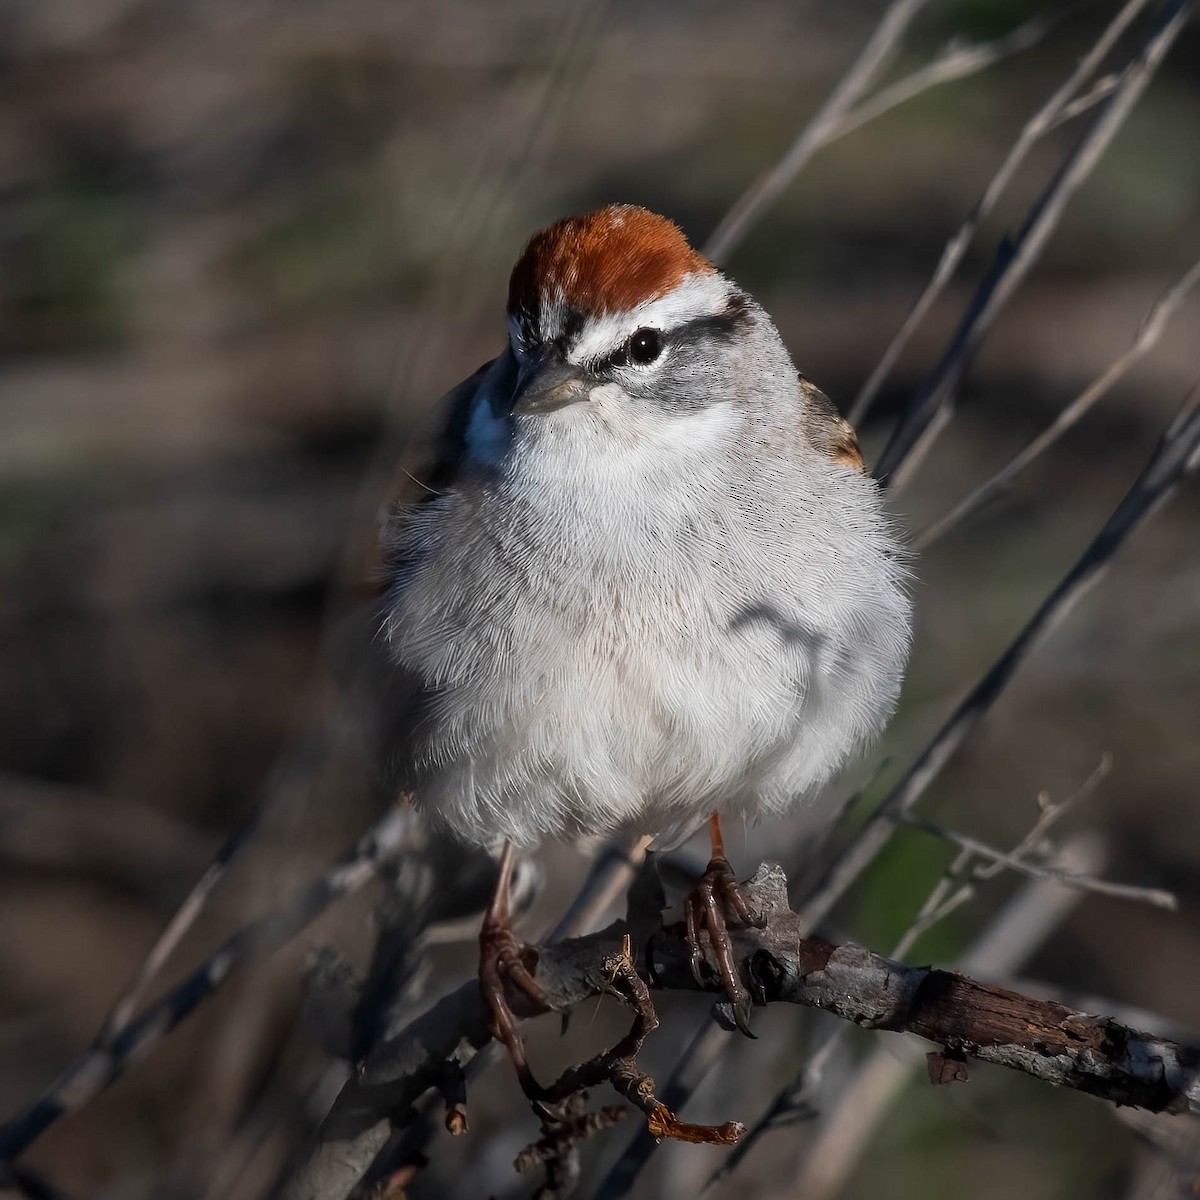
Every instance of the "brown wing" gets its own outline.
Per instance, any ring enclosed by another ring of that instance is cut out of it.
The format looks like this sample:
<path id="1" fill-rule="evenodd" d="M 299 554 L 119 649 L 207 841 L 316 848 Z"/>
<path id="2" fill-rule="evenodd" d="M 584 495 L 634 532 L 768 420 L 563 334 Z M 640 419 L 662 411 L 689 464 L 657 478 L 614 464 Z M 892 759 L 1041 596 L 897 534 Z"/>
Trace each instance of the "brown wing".
<path id="1" fill-rule="evenodd" d="M 801 376 L 801 384 L 804 394 L 804 432 L 813 446 L 839 464 L 861 473 L 865 473 L 865 464 L 854 429 L 839 413 L 831 401 L 817 388 L 806 379 Z"/>

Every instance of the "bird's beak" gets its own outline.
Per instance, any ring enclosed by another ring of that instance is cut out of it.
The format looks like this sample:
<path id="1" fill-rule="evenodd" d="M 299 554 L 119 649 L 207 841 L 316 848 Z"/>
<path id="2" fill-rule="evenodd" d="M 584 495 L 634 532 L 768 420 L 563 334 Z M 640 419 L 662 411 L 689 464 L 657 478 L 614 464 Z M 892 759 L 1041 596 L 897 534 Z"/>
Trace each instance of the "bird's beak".
<path id="1" fill-rule="evenodd" d="M 541 355 L 519 368 L 516 386 L 513 394 L 512 411 L 518 414 L 548 413 L 588 398 L 587 380 L 579 369 L 566 361 L 557 353 Z"/>

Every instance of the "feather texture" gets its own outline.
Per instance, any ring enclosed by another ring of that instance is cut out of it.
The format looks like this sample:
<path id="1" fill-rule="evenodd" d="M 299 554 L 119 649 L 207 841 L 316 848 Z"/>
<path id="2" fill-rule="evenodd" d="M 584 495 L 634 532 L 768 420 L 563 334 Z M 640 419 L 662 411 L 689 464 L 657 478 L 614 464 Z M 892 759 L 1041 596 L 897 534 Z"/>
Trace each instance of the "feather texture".
<path id="1" fill-rule="evenodd" d="M 769 318 L 756 304 L 706 265 L 709 313 L 682 312 L 678 328 L 666 326 L 662 361 L 640 371 L 625 364 L 589 380 L 582 400 L 552 412 L 525 414 L 513 401 L 514 349 L 491 362 L 453 394 L 430 485 L 394 513 L 385 532 L 391 571 L 381 630 L 393 668 L 408 683 L 393 734 L 398 780 L 433 819 L 480 844 L 631 830 L 670 839 L 690 832 L 713 810 L 757 820 L 811 799 L 849 757 L 879 732 L 895 703 L 909 646 L 911 618 L 903 557 L 874 482 L 864 474 L 853 433 L 823 396 L 798 375 Z M 533 339 L 589 337 L 588 318 L 564 331 L 553 280 L 544 281 L 540 319 L 561 324 L 530 330 Z M 665 304 L 655 287 L 623 315 L 636 328 L 639 306 Z"/>

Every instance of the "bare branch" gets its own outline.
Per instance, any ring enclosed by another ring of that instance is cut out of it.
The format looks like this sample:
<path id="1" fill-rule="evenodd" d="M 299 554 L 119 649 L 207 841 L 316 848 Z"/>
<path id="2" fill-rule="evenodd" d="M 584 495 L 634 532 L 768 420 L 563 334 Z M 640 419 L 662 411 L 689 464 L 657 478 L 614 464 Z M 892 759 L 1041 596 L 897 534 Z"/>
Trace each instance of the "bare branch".
<path id="1" fill-rule="evenodd" d="M 766 928 L 732 931 L 739 968 L 762 1002 L 794 1003 L 817 1008 L 864 1027 L 913 1033 L 958 1054 L 1006 1066 L 1052 1083 L 1083 1090 L 1111 1101 L 1161 1111 L 1200 1111 L 1200 1052 L 1128 1028 L 1107 1018 L 1087 1016 L 1051 1002 L 1036 1000 L 951 972 L 908 966 L 850 944 L 838 946 L 804 936 L 804 920 L 787 907 L 785 876 L 778 867 L 764 866 L 746 886 L 748 900 L 769 916 Z M 474 980 L 455 991 L 376 1052 L 340 1095 L 321 1133 L 336 1160 L 336 1145 L 391 1114 L 404 1114 L 435 1081 L 447 1058 L 464 1065 L 487 1040 L 487 1017 Z M 563 1011 L 611 986 L 603 965 L 622 953 L 630 927 L 619 921 L 603 932 L 545 947 L 538 964 L 538 979 Z M 671 928 L 649 947 L 646 974 L 653 988 L 696 991 L 686 940 Z M 331 1200 L 345 1195 L 355 1180 L 341 1179 L 335 1191 L 301 1171 L 287 1195 L 288 1200 Z M 522 1003 L 520 1015 L 537 1015 L 529 1003 Z"/>
<path id="2" fill-rule="evenodd" d="M 1107 74 L 1096 80 L 1089 90 L 1063 107 L 1051 123 L 1049 129 L 1055 129 L 1071 121 L 1108 97 L 1119 87 L 1124 77 L 1125 71 Z"/>
<path id="3" fill-rule="evenodd" d="M 580 891 L 545 940 L 551 942 L 586 931 L 611 903 L 623 895 L 641 864 L 652 841 L 653 837 L 636 837 L 632 839 L 615 839 L 605 845 L 597 855 Z"/>
<path id="4" fill-rule="evenodd" d="M 938 886 L 932 893 L 907 934 L 892 954 L 903 958 L 917 936 L 966 899 L 974 891 L 971 882 L 963 883 L 958 891 L 944 897 L 953 884 L 963 879 L 988 880 L 1007 868 L 1035 879 L 1049 880 L 1068 887 L 1152 905 L 1170 911 L 1178 911 L 1178 900 L 1174 894 L 1162 889 L 1112 883 L 1096 877 L 1094 873 L 1069 871 L 1055 865 L 1037 861 L 1033 855 L 1044 856 L 1043 841 L 1047 832 L 1080 801 L 1091 795 L 1099 783 L 1111 771 L 1111 757 L 1105 755 L 1096 769 L 1076 792 L 1062 802 L 1052 802 L 1044 791 L 1039 796 L 1039 818 L 1012 851 L 1002 851 L 972 837 L 911 815 L 905 817 L 905 824 L 940 838 L 957 847 L 960 852 Z M 985 860 L 984 864 L 975 864 L 977 858 Z"/>
<path id="5" fill-rule="evenodd" d="M 295 1193 L 316 1196 L 343 1196 L 361 1177 L 373 1178 L 391 1171 L 395 1157 L 407 1162 L 413 1149 L 404 1138 L 397 1138 L 385 1113 L 379 1120 L 335 1145 L 321 1144 L 304 1164 L 303 1173 L 286 1185 Z M 637 838 L 626 842 L 616 841 L 608 844 L 597 856 L 577 896 L 545 940 L 552 943 L 585 933 L 617 894 L 625 892 L 638 866 L 644 861 L 649 838 Z M 482 1068 L 497 1048 L 490 1042 L 469 1058 L 472 1071 Z M 449 1061 L 452 1078 L 465 1080 L 461 1063 L 456 1058 Z M 554 1129 L 546 1135 L 556 1146 L 562 1142 L 562 1129 Z M 446 1107 L 446 1128 L 457 1122 L 452 1108 Z M 426 1119 L 423 1129 L 432 1133 L 434 1122 Z M 465 1095 L 458 1103 L 465 1118 Z M 440 1076 L 435 1085 L 441 1091 L 445 1082 Z M 414 1129 L 406 1129 L 406 1138 L 411 1142 Z"/>
<path id="6" fill-rule="evenodd" d="M 990 978 L 1006 987 L 1040 999 L 1050 1000 L 1068 1007 L 1094 1012 L 1103 1012 L 1125 1024 L 1152 1028 L 1175 1041 L 1200 1042 L 1200 1027 L 1193 1023 L 1186 1024 L 1136 1004 L 1042 979 L 1023 976 L 1013 968 L 1009 970 L 999 969 L 988 972 Z"/>
<path id="7" fill-rule="evenodd" d="M 228 839 L 219 849 L 215 857 L 172 916 L 114 1005 L 92 1044 L 95 1050 L 110 1049 L 119 1035 L 127 1029 L 151 984 L 203 910 L 211 894 L 243 847 L 258 829 L 261 808 L 248 825 Z"/>
<path id="8" fill-rule="evenodd" d="M 948 867 L 892 953 L 893 957 L 904 958 L 918 938 L 956 909 L 974 896 L 975 882 L 992 879 L 1006 864 L 990 859 L 984 866 L 976 863 L 977 853 L 973 847 L 960 847 L 960 852 Z M 1111 757 L 1105 753 L 1097 767 L 1078 789 L 1064 801 L 1053 803 L 1045 792 L 1039 794 L 1039 817 L 1030 830 L 1012 852 L 1012 857 L 1021 858 L 1038 850 L 1047 831 L 1078 803 L 1093 793 L 1099 783 L 1111 772 Z"/>
<path id="9" fill-rule="evenodd" d="M 896 487 L 901 486 L 950 417 L 960 378 L 1001 309 L 1036 261 L 1071 198 L 1084 183 L 1156 71 L 1186 21 L 1191 0 L 1170 0 L 1118 87 L 1106 101 L 1084 137 L 1068 155 L 1029 212 L 1017 233 L 1000 244 L 991 268 L 974 295 L 944 355 L 922 386 L 915 392 L 876 465 L 876 476 Z"/>
<path id="10" fill-rule="evenodd" d="M 824 1115 L 820 1135 L 801 1160 L 794 1192 L 811 1200 L 829 1200 L 840 1193 L 855 1163 L 904 1086 L 923 1060 L 919 1054 L 898 1056 L 894 1045 L 878 1045 L 841 1093 L 833 1109 Z M 1081 895 L 1045 882 L 1030 882 L 1004 908 L 964 954 L 958 966 L 966 973 L 988 977 L 1007 974 L 1018 968 L 1052 935 L 1080 902 Z M 1095 838 L 1083 837 L 1066 846 L 1056 865 L 1075 874 L 1093 874 L 1102 869 L 1102 854 Z M 733 1153 L 743 1152 L 751 1144 L 749 1134 Z M 736 1165 L 731 1153 L 728 1168 Z M 725 1168 L 714 1179 L 728 1175 Z"/>
<path id="11" fill-rule="evenodd" d="M 806 1153 L 801 1169 L 804 1184 L 797 1194 L 832 1196 L 853 1157 L 851 1146 L 864 1145 L 908 1070 L 906 1062 L 895 1055 L 895 1046 L 880 1046 L 855 1074 L 838 1099 L 836 1107 L 824 1119 L 816 1154 Z M 1058 926 L 1067 913 L 1079 903 L 1080 895 L 1046 882 L 1031 882 L 1008 904 L 961 959 L 961 969 L 972 974 L 990 975 L 1012 970 Z M 701 1194 L 705 1196 L 728 1177 L 769 1131 L 814 1114 L 825 1063 L 845 1045 L 850 1029 L 841 1025 L 813 1055 L 801 1073 L 777 1094 L 773 1102 L 708 1181 Z M 957 856 L 890 957 L 900 958 L 933 923 L 933 916 L 973 890 L 968 882 L 939 904 L 939 898 L 965 877 L 975 856 L 968 850 Z M 1064 850 L 1060 864 L 1079 872 L 1094 872 L 1102 867 L 1096 840 L 1085 836 Z"/>
<path id="12" fill-rule="evenodd" d="M 952 42 L 931 62 L 865 99 L 860 99 L 893 58 L 903 33 L 925 0 L 915 4 L 894 3 L 886 13 L 857 60 L 781 159 L 748 188 L 722 219 L 703 250 L 714 261 L 724 261 L 748 235 L 751 228 L 821 148 L 867 124 L 925 91 L 979 72 L 1038 43 L 1064 14 L 1040 14 L 991 41 L 976 43 Z"/>
<path id="13" fill-rule="evenodd" d="M 726 214 L 704 247 L 704 253 L 715 261 L 726 259 L 743 239 L 757 218 L 781 193 L 838 126 L 893 58 L 906 29 L 927 0 L 894 0 L 857 58 L 804 129 L 777 163 L 747 189 Z"/>
<path id="14" fill-rule="evenodd" d="M 230 937 L 218 951 L 123 1029 L 108 1045 L 94 1047 L 71 1066 L 35 1103 L 0 1127 L 0 1162 L 17 1157 L 60 1117 L 80 1109 L 121 1075 L 132 1060 L 146 1054 L 245 963 L 281 948 L 338 900 L 358 890 L 374 876 L 381 863 L 396 855 L 412 832 L 416 818 L 410 810 L 395 809 L 361 840 L 355 850 L 299 894 L 292 903 L 249 924 Z"/>
<path id="15" fill-rule="evenodd" d="M 1008 32 L 990 41 L 969 44 L 956 38 L 934 60 L 874 94 L 849 111 L 827 138 L 825 144 L 844 136 L 933 87 L 978 73 L 1000 61 L 1034 46 L 1062 19 L 1063 13 L 1037 15 Z"/>
<path id="16" fill-rule="evenodd" d="M 975 859 L 973 851 L 963 848 L 946 869 L 943 875 L 931 890 L 921 908 L 891 952 L 892 957 L 903 958 L 908 954 L 919 938 L 975 896 L 976 891 L 971 870 Z"/>
<path id="17" fill-rule="evenodd" d="M 1173 893 L 1160 889 L 1115 883 L 1084 874 L 1076 874 L 1030 860 L 1018 849 L 1007 852 L 994 848 L 979 840 L 913 816 L 907 816 L 904 823 L 931 834 L 975 855 L 990 861 L 996 869 L 1009 869 L 1036 879 L 1051 880 L 1064 886 L 1121 899 L 1141 902 L 1169 911 L 1176 911 L 1179 903 Z"/>
<path id="18" fill-rule="evenodd" d="M 1128 0 L 1074 70 L 1026 124 L 978 202 L 946 246 L 929 282 L 853 403 L 848 414 L 852 424 L 860 424 L 903 350 L 953 275 L 982 223 L 990 214 L 1034 146 L 1060 120 L 1065 109 L 1079 90 L 1095 72 L 1122 35 L 1146 5 L 1147 0 Z"/>
<path id="19" fill-rule="evenodd" d="M 922 550 L 939 540 L 969 516 L 1007 488 L 1014 478 L 1072 427 L 1139 361 L 1156 345 L 1171 318 L 1200 279 L 1200 259 L 1161 295 L 1144 318 L 1130 347 L 1113 361 L 1085 390 L 1061 411 L 1054 421 L 995 474 L 977 487 L 964 500 L 914 538 L 915 549 Z"/>
<path id="20" fill-rule="evenodd" d="M 1040 814 L 1038 819 L 1012 853 L 1023 856 L 1037 849 L 1044 836 L 1060 819 L 1093 794 L 1102 780 L 1110 774 L 1112 769 L 1112 757 L 1106 751 L 1095 769 L 1077 789 L 1063 801 L 1052 801 L 1047 791 L 1041 791 L 1037 797 Z M 979 868 L 977 873 L 980 878 L 990 878 L 1000 870 L 994 863 L 992 867 Z"/>

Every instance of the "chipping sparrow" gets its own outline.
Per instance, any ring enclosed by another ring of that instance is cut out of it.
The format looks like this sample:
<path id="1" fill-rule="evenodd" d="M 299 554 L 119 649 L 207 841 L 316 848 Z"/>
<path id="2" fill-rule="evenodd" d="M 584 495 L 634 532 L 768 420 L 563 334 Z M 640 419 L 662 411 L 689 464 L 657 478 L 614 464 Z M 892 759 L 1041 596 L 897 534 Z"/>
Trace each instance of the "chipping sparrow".
<path id="1" fill-rule="evenodd" d="M 911 613 L 897 541 L 849 426 L 795 367 L 764 309 L 693 249 L 673 222 L 640 208 L 618 204 L 559 222 L 534 236 L 512 271 L 506 349 L 450 394 L 448 418 L 414 489 L 389 520 L 386 540 L 392 563 L 382 631 L 407 695 L 397 756 L 402 785 L 429 817 L 474 843 L 506 842 L 500 887 L 487 917 L 483 977 L 497 1032 L 515 1049 L 498 971 L 532 992 L 535 957 L 510 936 L 503 892 L 514 843 L 627 830 L 677 841 L 712 815 L 713 861 L 701 884 L 740 920 L 750 920 L 720 845 L 716 813 L 755 820 L 783 814 L 808 800 L 887 720 L 898 692 L 910 641 Z M 697 955 L 702 924 L 738 1012 L 748 1005 L 717 905 L 692 905 L 687 912 Z"/>

